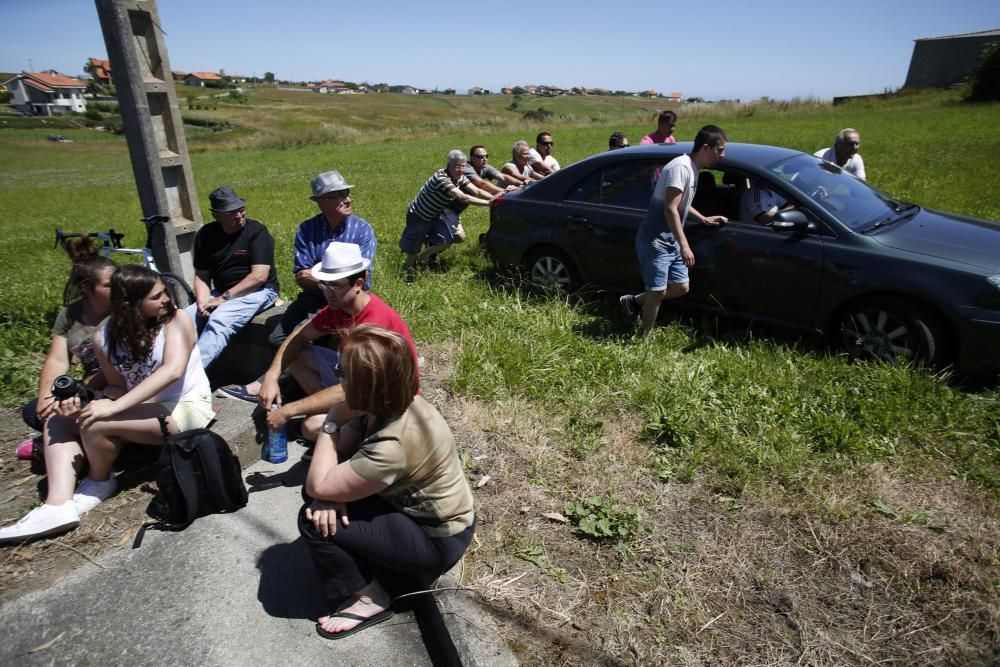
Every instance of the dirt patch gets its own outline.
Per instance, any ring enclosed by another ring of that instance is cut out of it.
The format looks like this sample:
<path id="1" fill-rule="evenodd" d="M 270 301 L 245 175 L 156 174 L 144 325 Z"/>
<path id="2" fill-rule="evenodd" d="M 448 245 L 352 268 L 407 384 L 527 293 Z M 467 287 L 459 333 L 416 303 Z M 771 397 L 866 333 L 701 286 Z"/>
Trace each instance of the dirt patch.
<path id="1" fill-rule="evenodd" d="M 598 451 L 580 460 L 558 445 L 543 409 L 512 398 L 489 405 L 448 393 L 442 386 L 450 371 L 452 350 L 423 351 L 428 360 L 423 372 L 425 391 L 446 417 L 465 456 L 477 499 L 478 532 L 463 566 L 463 585 L 475 590 L 495 613 L 506 639 L 526 665 L 606 664 L 844 664 L 893 663 L 986 665 L 1000 662 L 1000 524 L 996 504 L 986 496 L 931 471 L 922 479 L 907 478 L 887 465 L 875 465 L 854 474 L 812 480 L 807 494 L 787 496 L 781 490 L 761 489 L 733 498 L 715 494 L 697 480 L 689 484 L 660 483 L 650 471 L 651 450 L 633 437 L 639 423 L 628 415 L 607 416 Z M 562 512 L 564 503 L 613 491 L 621 504 L 644 510 L 641 534 L 625 542 L 601 542 L 581 537 L 573 526 L 543 515 Z"/>

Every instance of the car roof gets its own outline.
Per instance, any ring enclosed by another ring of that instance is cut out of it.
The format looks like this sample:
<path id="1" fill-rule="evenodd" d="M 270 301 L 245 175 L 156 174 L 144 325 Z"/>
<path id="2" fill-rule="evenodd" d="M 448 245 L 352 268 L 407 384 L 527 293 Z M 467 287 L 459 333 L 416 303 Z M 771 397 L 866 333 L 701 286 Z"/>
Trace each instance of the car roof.
<path id="1" fill-rule="evenodd" d="M 726 143 L 726 156 L 722 162 L 737 165 L 747 165 L 759 167 L 796 155 L 803 154 L 799 151 L 782 147 L 758 144 L 740 143 Z M 674 144 L 641 145 L 607 152 L 600 155 L 620 153 L 627 150 L 629 156 L 647 156 L 654 157 L 664 154 L 690 153 L 693 149 L 693 142 L 679 142 Z"/>
<path id="2" fill-rule="evenodd" d="M 666 162 L 683 153 L 690 153 L 693 149 L 693 142 L 679 142 L 672 144 L 641 145 L 607 151 L 591 156 L 572 164 L 533 184 L 524 194 L 529 198 L 544 197 L 565 189 L 573 182 L 595 168 L 626 159 L 658 158 Z M 740 168 L 752 173 L 764 171 L 767 166 L 784 159 L 804 153 L 788 148 L 766 145 L 742 143 L 726 143 L 726 157 L 716 166 L 723 167 L 728 166 Z"/>

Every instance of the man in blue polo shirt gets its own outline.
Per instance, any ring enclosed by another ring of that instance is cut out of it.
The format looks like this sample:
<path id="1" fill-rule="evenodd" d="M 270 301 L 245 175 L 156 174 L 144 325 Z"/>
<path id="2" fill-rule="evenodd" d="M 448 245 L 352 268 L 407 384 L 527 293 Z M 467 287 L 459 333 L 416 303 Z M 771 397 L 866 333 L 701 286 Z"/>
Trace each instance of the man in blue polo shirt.
<path id="1" fill-rule="evenodd" d="M 351 187 L 337 170 L 320 173 L 312 181 L 312 198 L 317 204 L 321 213 L 301 223 L 297 231 L 294 243 L 295 260 L 293 269 L 296 281 L 302 290 L 296 299 L 288 306 L 280 323 L 270 335 L 270 342 L 278 347 L 296 325 L 326 305 L 325 297 L 311 271 L 312 267 L 322 261 L 324 252 L 331 241 L 356 244 L 360 247 L 362 256 L 373 263 L 378 241 L 370 224 L 363 219 L 353 215 L 350 191 Z M 370 288 L 370 276 L 365 283 L 366 290 Z M 370 267 L 369 276 L 373 273 Z"/>

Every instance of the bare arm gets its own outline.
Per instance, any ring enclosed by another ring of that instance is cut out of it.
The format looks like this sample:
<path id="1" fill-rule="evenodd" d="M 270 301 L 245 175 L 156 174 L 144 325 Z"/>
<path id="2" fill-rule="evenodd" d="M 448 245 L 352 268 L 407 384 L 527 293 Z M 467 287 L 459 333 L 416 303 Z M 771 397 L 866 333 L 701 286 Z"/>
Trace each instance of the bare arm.
<path id="1" fill-rule="evenodd" d="M 40 421 L 44 421 L 51 413 L 55 400 L 51 393 L 51 388 L 55 378 L 66 373 L 69 369 L 70 363 L 70 357 L 68 340 L 63 336 L 53 333 L 49 351 L 41 370 L 38 387 L 37 415 Z"/>
<path id="2" fill-rule="evenodd" d="M 490 197 L 486 195 L 487 198 L 481 199 L 477 196 L 473 196 L 465 193 L 459 187 L 454 187 L 449 192 L 453 199 L 457 200 L 470 205 L 488 206 L 490 202 Z"/>
<path id="3" fill-rule="evenodd" d="M 366 480 L 353 471 L 346 456 L 342 462 L 337 450 L 335 438 L 325 433 L 321 433 L 317 440 L 313 460 L 310 466 L 306 481 L 306 493 L 312 498 L 325 501 L 342 503 L 361 499 L 373 495 L 386 488 L 387 484 L 383 482 Z"/>
<path id="4" fill-rule="evenodd" d="M 282 405 L 282 400 L 278 386 L 278 379 L 281 373 L 298 357 L 305 345 L 318 339 L 323 335 L 312 325 L 311 321 L 306 321 L 297 326 L 286 338 L 275 354 L 263 378 L 259 396 L 260 405 L 267 411 L 273 404 Z"/>

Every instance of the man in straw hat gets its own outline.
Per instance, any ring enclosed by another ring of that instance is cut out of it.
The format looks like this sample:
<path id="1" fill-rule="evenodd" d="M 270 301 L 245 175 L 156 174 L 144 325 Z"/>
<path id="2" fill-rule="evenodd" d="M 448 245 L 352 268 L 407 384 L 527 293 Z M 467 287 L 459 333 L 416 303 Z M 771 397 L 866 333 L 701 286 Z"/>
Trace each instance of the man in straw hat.
<path id="1" fill-rule="evenodd" d="M 364 289 L 371 261 L 363 256 L 358 245 L 331 241 L 322 258 L 309 272 L 323 292 L 326 305 L 306 325 L 295 330 L 285 339 L 264 376 L 258 400 L 264 410 L 270 410 L 267 418 L 270 428 L 279 428 L 293 417 L 306 415 L 301 431 L 306 439 L 314 441 L 325 424 L 324 416 L 334 404 L 343 400 L 344 395 L 338 374 L 340 337 L 344 332 L 362 324 L 373 324 L 397 332 L 407 340 L 416 361 L 417 353 L 409 329 L 400 316 L 376 295 Z M 277 379 L 286 368 L 290 370 L 307 397 L 290 403 L 283 403 Z M 329 335 L 333 338 L 329 348 L 320 344 L 319 339 Z"/>

